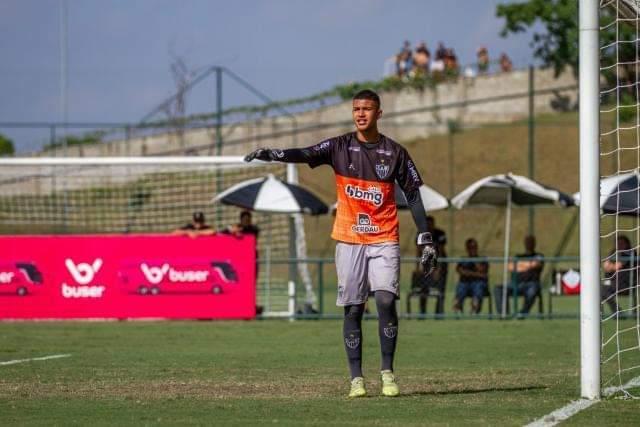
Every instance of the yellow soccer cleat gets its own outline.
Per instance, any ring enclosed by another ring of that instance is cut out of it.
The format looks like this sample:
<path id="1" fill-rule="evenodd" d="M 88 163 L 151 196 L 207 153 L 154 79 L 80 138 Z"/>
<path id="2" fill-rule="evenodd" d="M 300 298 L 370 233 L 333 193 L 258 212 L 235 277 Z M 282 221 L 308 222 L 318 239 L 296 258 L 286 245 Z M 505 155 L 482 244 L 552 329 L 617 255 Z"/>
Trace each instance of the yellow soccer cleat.
<path id="1" fill-rule="evenodd" d="M 356 377 L 352 379 L 350 391 L 348 397 L 353 398 L 363 397 L 367 395 L 366 389 L 365 388 L 364 381 L 363 377 Z"/>
<path id="2" fill-rule="evenodd" d="M 394 397 L 399 395 L 399 388 L 396 382 L 395 376 L 391 370 L 386 370 L 381 372 L 382 384 L 382 395 L 389 397 Z"/>

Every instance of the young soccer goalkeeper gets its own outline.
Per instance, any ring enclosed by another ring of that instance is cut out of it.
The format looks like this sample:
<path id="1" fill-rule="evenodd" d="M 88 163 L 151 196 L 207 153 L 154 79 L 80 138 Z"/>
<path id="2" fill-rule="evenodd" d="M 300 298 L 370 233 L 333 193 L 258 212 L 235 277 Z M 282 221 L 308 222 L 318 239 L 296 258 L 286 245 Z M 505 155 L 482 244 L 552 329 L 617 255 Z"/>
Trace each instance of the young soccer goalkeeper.
<path id="1" fill-rule="evenodd" d="M 361 324 L 369 289 L 374 293 L 379 319 L 379 334 L 381 350 L 381 367 L 382 395 L 397 396 L 400 392 L 393 372 L 393 364 L 398 334 L 398 318 L 395 301 L 399 295 L 399 273 L 400 269 L 399 228 L 394 193 L 394 182 L 397 181 L 404 192 L 418 230 L 417 244 L 423 246 L 421 260 L 425 274 L 429 274 L 436 263 L 436 252 L 427 228 L 427 219 L 419 191 L 423 181 L 405 148 L 378 132 L 377 123 L 382 114 L 380 99 L 372 90 L 362 90 L 353 97 L 352 113 L 356 131 L 329 139 L 307 148 L 286 150 L 260 148 L 244 157 L 248 162 L 254 159 L 308 164 L 312 168 L 325 164 L 333 167 L 336 179 L 338 205 L 331 237 L 337 241 L 335 258 L 338 280 L 337 306 L 344 306 L 343 338 L 352 380 L 349 397 L 361 397 L 367 395 L 362 372 L 362 335 Z"/>

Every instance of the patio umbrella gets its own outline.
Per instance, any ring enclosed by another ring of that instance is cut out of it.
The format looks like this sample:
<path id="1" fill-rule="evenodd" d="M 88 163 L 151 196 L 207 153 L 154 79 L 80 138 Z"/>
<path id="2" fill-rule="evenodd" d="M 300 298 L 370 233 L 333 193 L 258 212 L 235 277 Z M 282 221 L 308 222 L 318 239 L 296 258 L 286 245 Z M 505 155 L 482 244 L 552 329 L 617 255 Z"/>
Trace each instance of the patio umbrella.
<path id="1" fill-rule="evenodd" d="M 265 177 L 247 180 L 234 185 L 214 197 L 213 202 L 218 202 L 243 208 L 266 213 L 292 214 L 303 213 L 313 215 L 328 214 L 328 206 L 312 193 L 298 185 L 288 183 L 276 178 L 273 174 L 269 174 Z M 266 273 L 267 280 L 266 287 L 268 292 L 270 285 L 271 233 L 271 226 L 268 231 L 266 250 Z M 305 283 L 308 302 L 313 294 L 310 281 Z M 295 250 L 290 246 L 290 258 L 296 258 Z M 290 224 L 291 230 L 295 227 L 292 218 Z M 304 243 L 299 241 L 296 246 Z"/>
<path id="2" fill-rule="evenodd" d="M 506 207 L 505 224 L 505 234 L 503 276 L 503 311 L 502 315 L 506 317 L 507 275 L 507 269 L 511 228 L 511 213 L 512 205 L 521 206 L 528 206 L 542 204 L 566 206 L 574 205 L 573 197 L 525 177 L 508 173 L 486 177 L 476 181 L 453 198 L 450 203 L 457 208 L 461 209 L 466 206 L 502 206 Z"/>
<path id="3" fill-rule="evenodd" d="M 638 216 L 640 213 L 640 175 L 637 171 L 613 176 L 600 180 L 600 208 L 605 213 L 614 213 L 626 216 Z M 580 203 L 580 192 L 573 194 L 578 206 Z"/>
<path id="4" fill-rule="evenodd" d="M 419 189 L 425 211 L 428 212 L 445 209 L 449 207 L 449 202 L 447 198 L 429 186 L 423 184 Z M 408 209 L 408 203 L 404 193 L 396 181 L 395 186 L 395 201 L 398 209 Z M 337 206 L 337 202 L 331 206 L 331 211 L 335 210 Z"/>
<path id="5" fill-rule="evenodd" d="M 303 213 L 317 215 L 328 213 L 328 206 L 312 193 L 298 185 L 287 183 L 270 174 L 266 177 L 248 180 L 234 185 L 216 196 L 212 201 L 261 212 L 290 214 L 295 213 Z"/>

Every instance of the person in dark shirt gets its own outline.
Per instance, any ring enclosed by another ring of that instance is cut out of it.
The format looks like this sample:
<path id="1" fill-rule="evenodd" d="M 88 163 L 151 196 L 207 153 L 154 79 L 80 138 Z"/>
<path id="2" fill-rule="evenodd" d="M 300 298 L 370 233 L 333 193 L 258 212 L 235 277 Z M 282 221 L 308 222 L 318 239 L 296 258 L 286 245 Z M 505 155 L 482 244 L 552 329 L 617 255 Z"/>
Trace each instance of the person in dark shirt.
<path id="1" fill-rule="evenodd" d="M 240 213 L 240 222 L 232 225 L 225 229 L 223 233 L 229 234 L 233 234 L 239 236 L 245 234 L 249 234 L 254 235 L 257 240 L 260 230 L 257 226 L 252 223 L 252 216 L 251 211 L 245 210 Z"/>
<path id="2" fill-rule="evenodd" d="M 521 316 L 528 314 L 536 298 L 540 293 L 541 289 L 540 276 L 544 267 L 543 254 L 539 253 L 535 251 L 536 241 L 535 236 L 529 235 L 524 239 L 525 252 L 521 254 L 516 255 L 516 260 L 509 263 L 508 270 L 510 273 L 516 272 L 516 283 L 512 283 L 507 290 L 507 295 L 511 297 L 515 288 L 518 296 L 524 296 L 524 304 L 520 312 Z M 502 299 L 503 285 L 495 286 L 495 305 L 500 314 L 502 311 Z M 507 313 L 509 310 L 509 301 L 507 298 Z"/>
<path id="3" fill-rule="evenodd" d="M 444 314 L 444 307 L 445 291 L 448 273 L 448 263 L 442 262 L 438 262 L 432 274 L 425 278 L 424 282 L 427 288 L 432 288 L 437 290 L 438 294 L 435 311 L 436 315 L 440 315 Z M 437 258 L 447 257 L 446 246 L 447 240 L 446 233 L 435 226 L 435 220 L 433 216 L 429 215 L 427 218 L 427 229 L 431 234 L 437 253 Z"/>
<path id="4" fill-rule="evenodd" d="M 621 235 L 616 238 L 616 247 L 612 249 L 609 255 L 603 262 L 604 278 L 603 286 L 601 288 L 601 299 L 608 304 L 612 312 L 615 313 L 619 311 L 617 296 L 623 294 L 629 294 L 629 288 L 638 284 L 638 260 L 636 251 L 632 249 L 630 240 L 627 236 Z"/>
<path id="5" fill-rule="evenodd" d="M 456 295 L 454 301 L 453 310 L 459 313 L 463 311 L 463 307 L 464 299 L 468 296 L 472 297 L 472 314 L 478 314 L 482 306 L 482 301 L 488 285 L 488 262 L 484 261 L 477 261 L 469 260 L 458 264 L 456 270 L 460 276 L 459 282 L 456 289 Z M 478 246 L 477 241 L 473 238 L 469 238 L 465 243 L 468 258 L 478 258 Z"/>
<path id="6" fill-rule="evenodd" d="M 294 163 L 305 163 L 314 168 L 321 165 L 328 165 L 334 169 L 338 202 L 332 235 L 336 243 L 336 267 L 338 280 L 337 305 L 344 307 L 343 338 L 352 380 L 348 397 L 362 397 L 366 395 L 362 370 L 362 319 L 369 292 L 373 290 L 378 313 L 378 334 L 380 341 L 382 395 L 395 397 L 400 393 L 392 370 L 398 334 L 398 317 L 396 303 L 399 293 L 400 252 L 399 243 L 399 224 L 395 199 L 395 181 L 399 184 L 407 199 L 409 207 L 419 232 L 416 243 L 422 247 L 421 263 L 426 274 L 430 273 L 435 265 L 437 252 L 427 228 L 427 220 L 419 189 L 423 181 L 407 150 L 399 144 L 378 131 L 377 123 L 382 114 L 379 95 L 370 90 L 362 90 L 352 98 L 352 115 L 356 131 L 331 138 L 306 148 L 280 149 L 259 148 L 245 157 L 246 161 L 258 160 Z"/>
<path id="7" fill-rule="evenodd" d="M 176 235 L 180 235 L 187 236 L 194 238 L 200 236 L 212 235 L 215 234 L 215 230 L 213 228 L 206 224 L 206 220 L 203 212 L 194 212 L 193 214 L 192 221 L 179 228 L 175 230 L 172 234 Z"/>

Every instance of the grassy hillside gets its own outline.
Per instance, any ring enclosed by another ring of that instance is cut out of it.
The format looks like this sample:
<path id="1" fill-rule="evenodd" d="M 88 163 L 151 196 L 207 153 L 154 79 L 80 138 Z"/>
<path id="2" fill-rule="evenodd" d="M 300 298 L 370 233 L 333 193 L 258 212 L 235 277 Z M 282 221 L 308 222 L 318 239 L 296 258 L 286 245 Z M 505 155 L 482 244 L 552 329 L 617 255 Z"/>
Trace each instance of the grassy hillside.
<path id="1" fill-rule="evenodd" d="M 426 183 L 450 198 L 476 180 L 488 175 L 511 172 L 524 175 L 528 175 L 528 127 L 526 121 L 505 125 L 493 125 L 464 130 L 453 137 L 453 174 L 449 169 L 449 135 L 438 135 L 423 139 L 402 142 L 412 155 Z M 575 112 L 537 117 L 535 132 L 535 179 L 571 194 L 579 190 L 578 116 Z M 460 211 L 442 211 L 433 213 L 437 225 L 449 234 L 449 255 L 464 255 L 464 239 L 473 236 L 478 240 L 482 254 L 496 256 L 503 254 L 504 236 L 504 209 L 473 208 Z M 535 209 L 534 231 L 537 237 L 539 250 L 547 255 L 576 255 L 578 251 L 578 226 L 571 226 L 577 216 L 577 208 L 567 209 L 542 207 Z M 329 236 L 333 218 L 307 218 L 308 243 L 310 256 L 332 256 L 333 246 Z M 335 200 L 335 191 L 332 171 L 327 166 L 313 170 L 302 166 L 299 173 L 301 183 L 315 191 L 326 201 Z M 512 253 L 522 252 L 522 240 L 528 229 L 528 209 L 514 209 L 512 220 Z M 405 255 L 412 255 L 414 228 L 409 212 L 402 212 L 401 217 L 401 244 Z M 617 158 L 603 158 L 602 174 L 610 173 L 617 165 Z M 622 162 L 622 167 L 634 167 L 634 159 L 630 157 Z M 623 135 L 623 141 L 635 142 L 635 135 Z M 602 146 L 612 147 L 612 142 L 608 139 Z"/>

